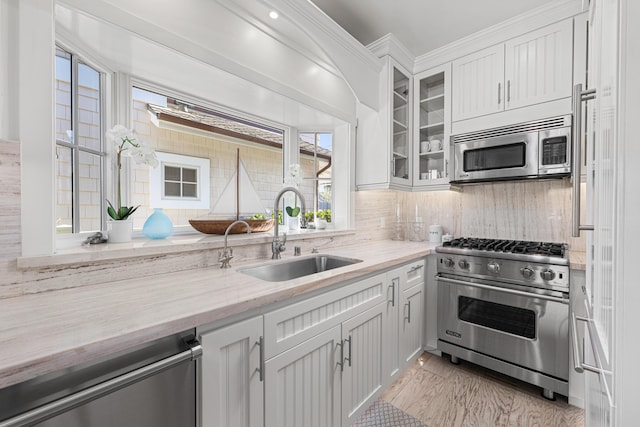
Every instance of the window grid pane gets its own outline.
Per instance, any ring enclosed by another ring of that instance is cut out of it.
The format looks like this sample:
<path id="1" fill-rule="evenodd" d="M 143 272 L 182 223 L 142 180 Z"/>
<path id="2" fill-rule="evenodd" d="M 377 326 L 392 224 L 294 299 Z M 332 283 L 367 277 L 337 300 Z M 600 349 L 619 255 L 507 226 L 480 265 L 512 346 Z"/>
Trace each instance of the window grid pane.
<path id="1" fill-rule="evenodd" d="M 164 169 L 164 197 L 191 199 L 196 199 L 198 196 L 198 170 L 194 168 L 171 165 L 163 165 Z"/>
<path id="2" fill-rule="evenodd" d="M 102 73 L 81 62 L 76 56 L 57 47 L 55 60 L 56 66 L 56 165 L 56 230 L 57 234 L 96 231 L 103 229 L 104 214 L 103 175 L 105 153 L 103 151 L 102 77 Z"/>

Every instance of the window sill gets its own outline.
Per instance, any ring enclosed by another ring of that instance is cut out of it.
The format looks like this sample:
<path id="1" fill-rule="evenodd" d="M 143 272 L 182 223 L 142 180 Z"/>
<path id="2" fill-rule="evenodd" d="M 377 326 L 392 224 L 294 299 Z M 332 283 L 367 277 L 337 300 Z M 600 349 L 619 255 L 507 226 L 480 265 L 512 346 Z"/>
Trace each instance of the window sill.
<path id="1" fill-rule="evenodd" d="M 82 246 L 61 250 L 51 255 L 27 257 L 21 257 L 17 259 L 17 268 L 21 270 L 66 267 L 91 264 L 96 264 L 134 257 L 146 257 L 217 249 L 224 248 L 224 235 L 189 234 L 172 236 L 166 239 L 154 240 L 142 237 L 134 238 L 131 242 L 123 243 L 101 244 L 89 246 Z M 299 231 L 286 231 L 288 241 L 343 236 L 355 234 L 355 230 L 337 230 L 333 229 L 317 230 L 307 230 L 303 229 Z M 237 247 L 261 244 L 270 244 L 273 239 L 273 232 L 266 233 L 240 234 L 229 235 L 228 246 Z"/>

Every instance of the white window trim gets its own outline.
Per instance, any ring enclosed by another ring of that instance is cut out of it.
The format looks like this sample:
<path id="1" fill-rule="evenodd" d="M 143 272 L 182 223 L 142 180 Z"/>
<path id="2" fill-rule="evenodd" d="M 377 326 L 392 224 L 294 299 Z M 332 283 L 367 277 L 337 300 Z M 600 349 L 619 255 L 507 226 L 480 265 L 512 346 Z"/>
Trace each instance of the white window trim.
<path id="1" fill-rule="evenodd" d="M 150 178 L 150 203 L 152 208 L 175 209 L 210 209 L 210 159 L 163 152 L 156 152 L 157 157 L 159 162 L 159 166 L 155 168 L 149 168 Z M 164 165 L 193 168 L 197 169 L 198 199 L 188 198 L 168 198 L 163 196 L 164 172 Z"/>

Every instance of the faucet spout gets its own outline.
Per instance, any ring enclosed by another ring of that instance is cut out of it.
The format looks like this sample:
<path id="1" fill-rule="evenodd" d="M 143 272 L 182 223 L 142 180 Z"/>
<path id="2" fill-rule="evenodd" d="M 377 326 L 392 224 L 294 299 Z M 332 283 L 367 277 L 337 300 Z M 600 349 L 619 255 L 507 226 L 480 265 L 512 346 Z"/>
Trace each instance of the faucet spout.
<path id="1" fill-rule="evenodd" d="M 283 252 L 286 248 L 284 244 L 286 241 L 286 236 L 285 234 L 284 239 L 282 242 L 279 235 L 279 231 L 278 214 L 280 201 L 282 197 L 285 193 L 290 191 L 295 193 L 300 199 L 301 209 L 301 213 L 304 214 L 306 205 L 304 197 L 298 189 L 294 187 L 285 187 L 278 193 L 275 199 L 273 212 L 275 220 L 274 236 L 272 244 L 272 259 L 281 259 L 280 253 Z"/>
<path id="2" fill-rule="evenodd" d="M 247 234 L 251 233 L 251 229 L 249 225 L 246 221 L 240 220 L 236 220 L 228 226 L 225 232 L 224 243 L 224 249 L 222 253 L 219 253 L 219 261 L 221 264 L 220 268 L 224 269 L 226 268 L 230 268 L 230 261 L 233 257 L 233 252 L 232 248 L 227 248 L 227 243 L 228 235 L 231 229 L 237 224 L 243 224 L 246 226 Z"/>

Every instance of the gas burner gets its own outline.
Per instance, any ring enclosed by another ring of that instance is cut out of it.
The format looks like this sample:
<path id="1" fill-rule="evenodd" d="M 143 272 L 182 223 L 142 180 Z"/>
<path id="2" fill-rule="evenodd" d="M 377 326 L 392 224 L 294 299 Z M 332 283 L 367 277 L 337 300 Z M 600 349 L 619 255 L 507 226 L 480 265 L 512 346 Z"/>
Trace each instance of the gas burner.
<path id="1" fill-rule="evenodd" d="M 566 245 L 557 243 L 509 240 L 478 238 L 463 238 L 452 239 L 450 242 L 444 242 L 442 247 L 447 247 L 492 252 L 497 252 L 528 255 L 540 255 L 550 257 L 557 257 L 564 258 L 565 254 Z"/>

